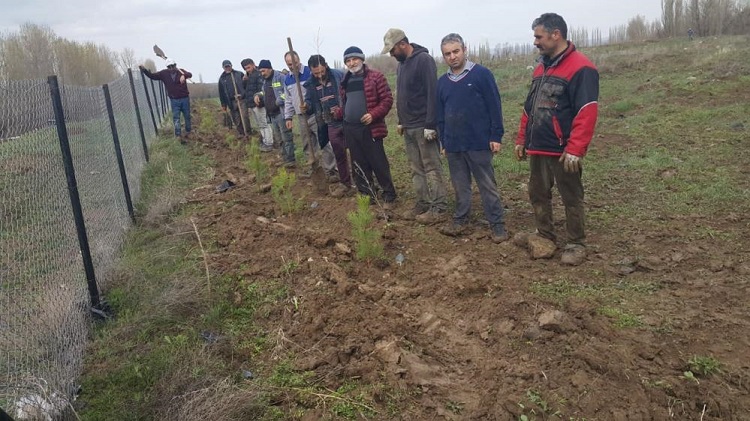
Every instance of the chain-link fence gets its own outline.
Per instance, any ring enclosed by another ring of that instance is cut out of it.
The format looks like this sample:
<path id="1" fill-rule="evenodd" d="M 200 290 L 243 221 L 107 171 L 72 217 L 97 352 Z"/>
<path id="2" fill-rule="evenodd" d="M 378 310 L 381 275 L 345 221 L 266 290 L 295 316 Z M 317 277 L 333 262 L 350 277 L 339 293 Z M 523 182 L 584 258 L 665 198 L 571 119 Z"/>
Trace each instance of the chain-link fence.
<path id="1" fill-rule="evenodd" d="M 140 177 L 148 156 L 147 147 L 155 139 L 158 126 L 163 124 L 167 105 L 164 89 L 136 72 L 100 88 L 57 86 L 57 79 L 24 81 L 0 81 L 0 407 L 17 419 L 68 419 L 82 365 L 83 354 L 91 322 L 91 310 L 100 310 L 98 290 L 110 280 L 114 261 L 133 216 L 132 203 L 140 197 Z"/>

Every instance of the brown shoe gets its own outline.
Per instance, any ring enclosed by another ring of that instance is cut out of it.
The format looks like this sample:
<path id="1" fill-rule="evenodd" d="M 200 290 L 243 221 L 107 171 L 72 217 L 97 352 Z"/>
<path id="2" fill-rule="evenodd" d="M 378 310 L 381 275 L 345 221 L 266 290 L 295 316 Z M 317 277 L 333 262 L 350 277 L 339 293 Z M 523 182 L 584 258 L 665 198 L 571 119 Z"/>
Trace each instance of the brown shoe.
<path id="1" fill-rule="evenodd" d="M 430 210 L 417 215 L 416 215 L 414 219 L 421 224 L 426 225 L 431 225 L 435 224 L 444 220 L 447 212 L 441 212 Z"/>
<path id="2" fill-rule="evenodd" d="M 569 244 L 564 247 L 561 257 L 561 263 L 565 265 L 577 266 L 584 262 L 586 257 L 586 250 L 585 246 L 578 244 Z"/>
<path id="3" fill-rule="evenodd" d="M 353 187 L 342 184 L 338 184 L 331 190 L 330 195 L 335 198 L 341 198 L 346 197 L 353 196 L 356 190 Z"/>
<path id="4" fill-rule="evenodd" d="M 395 207 L 395 201 L 384 201 L 383 200 L 382 205 L 383 210 L 388 211 L 393 210 Z"/>
<path id="5" fill-rule="evenodd" d="M 402 219 L 411 221 L 416 219 L 417 216 L 428 211 L 429 209 L 418 206 L 416 206 L 402 213 L 401 216 Z"/>
<path id="6" fill-rule="evenodd" d="M 492 241 L 497 244 L 507 241 L 509 239 L 509 235 L 505 228 L 503 224 L 499 224 L 492 227 L 491 230 L 492 231 L 491 238 Z"/>
<path id="7" fill-rule="evenodd" d="M 447 236 L 456 237 L 463 234 L 467 232 L 468 229 L 467 224 L 461 224 L 454 221 L 440 228 L 439 231 L 442 234 Z"/>

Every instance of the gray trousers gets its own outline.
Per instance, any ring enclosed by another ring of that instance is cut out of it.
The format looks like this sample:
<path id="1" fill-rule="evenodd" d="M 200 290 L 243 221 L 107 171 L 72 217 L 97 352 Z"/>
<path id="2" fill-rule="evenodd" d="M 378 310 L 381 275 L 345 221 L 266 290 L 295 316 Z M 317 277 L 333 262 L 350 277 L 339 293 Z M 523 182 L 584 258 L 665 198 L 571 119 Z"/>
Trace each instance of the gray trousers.
<path id="1" fill-rule="evenodd" d="M 416 196 L 416 208 L 423 212 L 430 210 L 438 212 L 443 212 L 447 210 L 447 191 L 443 175 L 443 170 L 440 158 L 440 147 L 437 140 L 431 141 L 424 139 L 424 128 L 405 129 L 404 136 L 407 156 L 411 167 L 412 181 Z"/>
<path id="2" fill-rule="evenodd" d="M 504 209 L 498 191 L 492 162 L 493 154 L 489 149 L 485 151 L 474 151 L 447 153 L 451 181 L 455 191 L 456 199 L 456 208 L 453 221 L 458 224 L 465 224 L 468 220 L 471 209 L 471 200 L 472 194 L 471 183 L 472 175 L 477 184 L 485 216 L 491 227 L 498 225 L 504 225 Z"/>
<path id="3" fill-rule="evenodd" d="M 540 235 L 554 241 L 556 237 L 554 231 L 552 205 L 552 187 L 556 184 L 565 208 L 567 239 L 568 243 L 583 244 L 585 239 L 584 227 L 585 223 L 585 217 L 583 205 L 584 197 L 584 191 L 581 178 L 582 170 L 577 173 L 569 173 L 564 171 L 563 164 L 559 162 L 559 156 L 529 155 L 530 174 L 529 189 L 529 196 L 535 217 L 536 227 Z"/>

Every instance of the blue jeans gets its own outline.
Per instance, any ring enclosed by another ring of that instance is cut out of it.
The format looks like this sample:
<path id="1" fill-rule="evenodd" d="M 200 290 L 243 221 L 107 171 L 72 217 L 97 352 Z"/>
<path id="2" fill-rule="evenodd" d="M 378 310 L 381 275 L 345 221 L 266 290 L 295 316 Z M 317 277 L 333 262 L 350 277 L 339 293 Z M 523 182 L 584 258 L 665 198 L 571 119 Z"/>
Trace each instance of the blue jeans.
<path id="1" fill-rule="evenodd" d="M 286 127 L 286 122 L 283 113 L 280 113 L 275 116 L 268 116 L 272 129 L 281 139 L 281 154 L 282 158 L 285 163 L 296 161 L 295 154 L 295 147 L 293 141 L 293 135 L 292 131 Z"/>
<path id="2" fill-rule="evenodd" d="M 170 98 L 170 102 L 172 110 L 174 126 L 175 136 L 180 136 L 181 131 L 180 112 L 183 116 L 185 121 L 185 131 L 190 134 L 191 128 L 190 105 L 189 97 L 183 97 L 185 98 L 175 99 Z"/>
<path id="3" fill-rule="evenodd" d="M 504 224 L 504 211 L 498 191 L 492 161 L 493 155 L 491 151 L 471 151 L 446 154 L 449 166 L 451 180 L 456 196 L 456 208 L 453 221 L 458 224 L 467 224 L 471 208 L 472 191 L 471 186 L 472 174 L 478 186 L 485 216 L 491 227 Z"/>

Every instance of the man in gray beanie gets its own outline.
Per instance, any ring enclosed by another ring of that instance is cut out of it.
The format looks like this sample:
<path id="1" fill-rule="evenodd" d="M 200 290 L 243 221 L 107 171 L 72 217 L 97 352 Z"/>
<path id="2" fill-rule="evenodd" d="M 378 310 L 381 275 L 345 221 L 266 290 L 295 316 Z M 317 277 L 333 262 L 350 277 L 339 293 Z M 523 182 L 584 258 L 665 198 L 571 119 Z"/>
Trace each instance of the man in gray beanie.
<path id="1" fill-rule="evenodd" d="M 385 118 L 393 106 L 393 97 L 387 81 L 383 74 L 364 65 L 365 56 L 360 48 L 353 46 L 346 49 L 344 53 L 344 62 L 349 71 L 341 82 L 342 106 L 335 111 L 334 118 L 343 120 L 344 134 L 354 165 L 355 182 L 359 192 L 370 196 L 372 202 L 377 202 L 372 176 L 373 172 L 382 190 L 382 207 L 386 210 L 392 210 L 397 195 L 392 180 L 389 163 L 383 145 L 383 140 L 388 134 Z"/>

